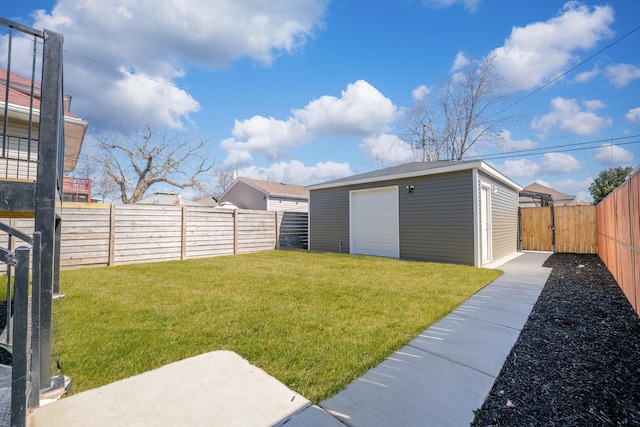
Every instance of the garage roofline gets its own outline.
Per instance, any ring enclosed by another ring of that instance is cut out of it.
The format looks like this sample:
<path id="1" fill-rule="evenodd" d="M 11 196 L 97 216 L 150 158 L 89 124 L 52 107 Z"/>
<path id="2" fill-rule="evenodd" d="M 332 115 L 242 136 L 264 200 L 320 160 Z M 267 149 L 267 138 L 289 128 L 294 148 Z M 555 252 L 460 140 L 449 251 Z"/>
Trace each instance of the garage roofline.
<path id="1" fill-rule="evenodd" d="M 415 162 L 393 167 L 317 184 L 303 187 L 306 190 L 313 190 L 335 188 L 354 185 L 409 178 L 412 178 L 445 173 L 469 170 L 479 170 L 504 184 L 517 190 L 520 191 L 524 188 L 513 181 L 485 162 L 480 160 L 467 162 L 463 161 L 454 162 L 444 161 L 429 163 L 431 162 Z"/>

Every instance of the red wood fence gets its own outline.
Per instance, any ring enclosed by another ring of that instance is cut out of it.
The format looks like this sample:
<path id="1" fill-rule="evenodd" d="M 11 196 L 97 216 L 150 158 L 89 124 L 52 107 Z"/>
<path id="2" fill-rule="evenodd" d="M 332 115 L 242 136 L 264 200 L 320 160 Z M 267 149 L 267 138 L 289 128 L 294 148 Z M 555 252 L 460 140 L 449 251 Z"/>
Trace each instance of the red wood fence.
<path id="1" fill-rule="evenodd" d="M 597 220 L 598 254 L 614 277 L 636 312 L 640 315 L 640 169 L 636 169 L 631 177 L 621 186 L 597 205 Z"/>

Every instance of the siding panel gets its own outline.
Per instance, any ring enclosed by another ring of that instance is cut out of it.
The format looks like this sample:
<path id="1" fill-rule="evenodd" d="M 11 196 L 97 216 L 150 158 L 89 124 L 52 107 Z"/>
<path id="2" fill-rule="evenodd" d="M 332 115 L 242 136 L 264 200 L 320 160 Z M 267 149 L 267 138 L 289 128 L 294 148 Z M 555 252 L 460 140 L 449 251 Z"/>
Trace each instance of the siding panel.
<path id="1" fill-rule="evenodd" d="M 401 258 L 429 261 L 447 262 L 474 265 L 473 224 L 473 183 L 471 170 L 451 173 L 407 179 L 400 182 L 400 248 Z M 414 185 L 414 189 L 410 194 L 406 189 L 406 185 Z"/>
<path id="2" fill-rule="evenodd" d="M 487 183 L 498 190 L 491 193 L 491 218 L 492 222 L 491 227 L 492 233 L 491 237 L 492 241 L 492 259 L 496 260 L 513 253 L 517 251 L 518 227 L 518 193 L 513 189 L 480 172 L 479 175 L 479 181 Z M 478 192 L 482 191 L 480 182 L 478 184 Z M 478 201 L 480 200 L 480 196 L 478 196 Z"/>
<path id="3" fill-rule="evenodd" d="M 229 189 L 227 193 L 219 200 L 219 205 L 226 201 L 232 203 L 240 209 L 265 210 L 267 209 L 267 202 L 264 198 L 265 194 L 251 186 L 241 181 L 237 181 L 233 187 Z"/>
<path id="4" fill-rule="evenodd" d="M 310 211 L 309 218 L 309 249 L 317 251 L 340 252 L 340 242 L 342 242 L 342 252 L 349 253 L 349 189 L 345 188 L 336 188 L 334 189 L 313 190 L 310 195 L 309 207 Z"/>

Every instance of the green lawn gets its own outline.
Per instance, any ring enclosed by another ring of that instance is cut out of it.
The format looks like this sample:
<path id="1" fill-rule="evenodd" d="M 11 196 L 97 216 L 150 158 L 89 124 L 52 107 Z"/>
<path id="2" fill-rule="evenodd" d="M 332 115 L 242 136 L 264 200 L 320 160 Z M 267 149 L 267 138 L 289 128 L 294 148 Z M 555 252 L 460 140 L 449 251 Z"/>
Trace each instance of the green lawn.
<path id="1" fill-rule="evenodd" d="M 60 289 L 67 296 L 54 302 L 53 364 L 58 360 L 63 373 L 73 378 L 75 392 L 93 388 L 185 358 L 214 350 L 233 350 L 315 403 L 332 396 L 454 309 L 475 292 L 500 275 L 498 271 L 461 266 L 405 261 L 374 257 L 292 251 L 270 251 L 251 254 L 182 261 L 63 271 L 60 280 Z"/>

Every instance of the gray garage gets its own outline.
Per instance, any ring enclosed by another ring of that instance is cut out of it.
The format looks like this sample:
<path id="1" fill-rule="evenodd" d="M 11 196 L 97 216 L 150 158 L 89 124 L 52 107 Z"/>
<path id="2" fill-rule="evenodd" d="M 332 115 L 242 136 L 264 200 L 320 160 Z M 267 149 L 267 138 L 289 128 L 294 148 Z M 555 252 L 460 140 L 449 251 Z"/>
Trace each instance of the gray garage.
<path id="1" fill-rule="evenodd" d="M 310 190 L 309 211 L 309 250 L 374 255 L 405 259 L 446 262 L 480 266 L 511 256 L 517 251 L 518 205 L 518 192 L 523 188 L 483 161 L 441 162 L 411 163 L 308 186 L 304 189 Z"/>

